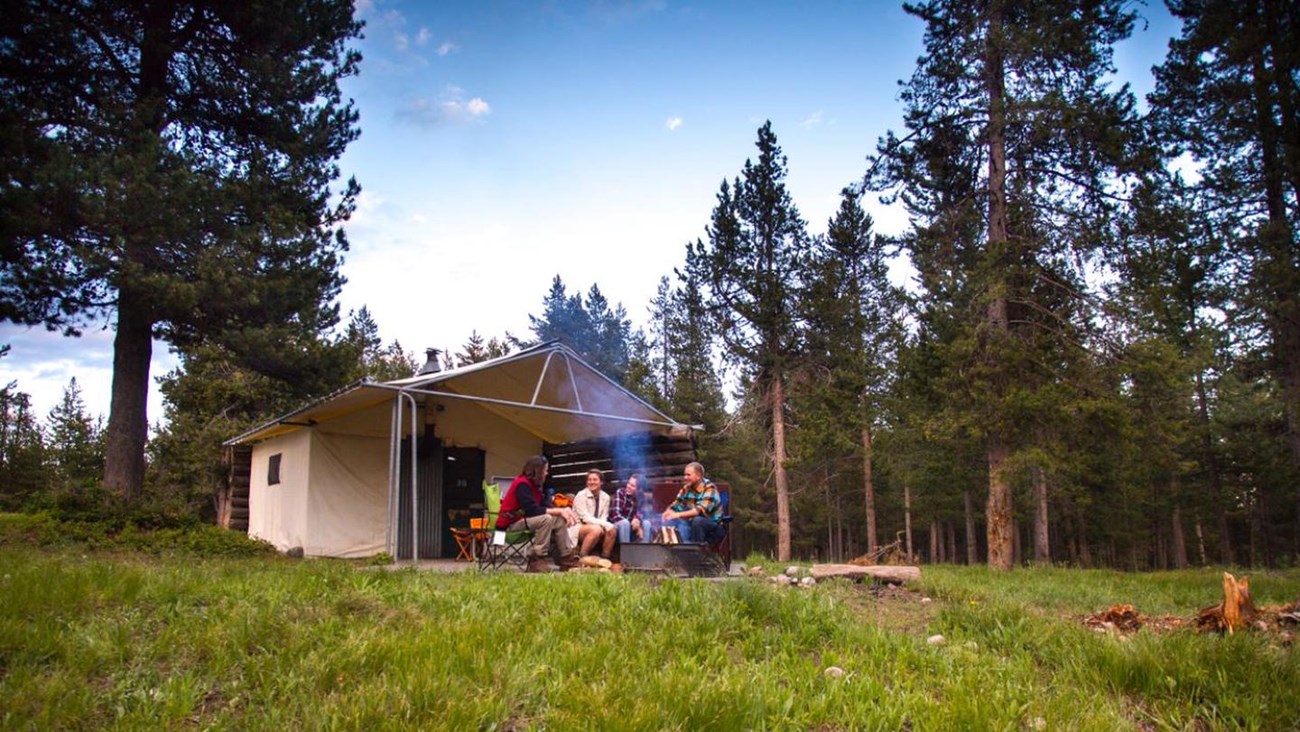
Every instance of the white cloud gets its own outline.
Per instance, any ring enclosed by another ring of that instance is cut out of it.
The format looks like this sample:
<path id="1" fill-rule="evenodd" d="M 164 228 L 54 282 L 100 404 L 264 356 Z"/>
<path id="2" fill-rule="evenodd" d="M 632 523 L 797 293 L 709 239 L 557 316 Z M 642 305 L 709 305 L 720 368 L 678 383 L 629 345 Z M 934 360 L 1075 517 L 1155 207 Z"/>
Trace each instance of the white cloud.
<path id="1" fill-rule="evenodd" d="M 674 116 L 667 119 L 665 123 L 666 128 L 670 131 L 674 131 L 681 127 L 683 123 L 683 118 Z"/>
<path id="2" fill-rule="evenodd" d="M 421 27 L 417 33 L 416 40 L 417 45 L 423 46 L 431 39 L 431 32 L 425 27 Z"/>
<path id="3" fill-rule="evenodd" d="M 809 128 L 817 126 L 821 124 L 823 120 L 823 110 L 818 110 L 800 123 L 800 127 Z"/>
<path id="4" fill-rule="evenodd" d="M 491 113 L 491 105 L 479 96 L 465 100 L 463 89 L 450 85 L 438 99 L 420 97 L 413 100 L 404 108 L 397 111 L 395 116 L 400 121 L 408 122 L 420 127 L 429 127 L 450 124 L 464 124 L 472 122 Z"/>
<path id="5" fill-rule="evenodd" d="M 458 50 L 459 46 L 453 42 L 449 41 L 445 41 L 437 47 L 437 56 L 446 56 Z"/>

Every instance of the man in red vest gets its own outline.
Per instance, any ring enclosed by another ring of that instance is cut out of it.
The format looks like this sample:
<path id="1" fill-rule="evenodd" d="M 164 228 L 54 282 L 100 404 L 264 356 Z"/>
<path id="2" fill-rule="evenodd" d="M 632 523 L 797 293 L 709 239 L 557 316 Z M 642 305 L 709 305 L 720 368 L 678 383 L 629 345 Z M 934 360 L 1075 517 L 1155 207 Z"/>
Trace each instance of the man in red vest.
<path id="1" fill-rule="evenodd" d="M 577 523 L 578 517 L 572 508 L 544 507 L 543 485 L 549 468 L 546 458 L 536 454 L 527 460 L 520 475 L 514 480 L 502 499 L 495 529 L 515 531 L 526 529 L 533 531 L 532 546 L 525 572 L 548 572 L 550 568 L 547 557 L 553 543 L 560 568 L 571 569 L 578 566 L 578 558 L 571 542 L 567 528 Z"/>

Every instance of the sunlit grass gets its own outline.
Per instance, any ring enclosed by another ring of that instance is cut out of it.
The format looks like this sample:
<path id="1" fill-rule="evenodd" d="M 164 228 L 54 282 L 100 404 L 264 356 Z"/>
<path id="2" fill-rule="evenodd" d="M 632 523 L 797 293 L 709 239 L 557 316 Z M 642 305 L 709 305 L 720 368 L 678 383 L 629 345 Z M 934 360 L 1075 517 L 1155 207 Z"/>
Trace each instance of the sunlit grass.
<path id="1" fill-rule="evenodd" d="M 1230 638 L 1181 632 L 1124 639 L 1090 632 L 1071 617 L 1123 601 L 1174 614 L 1212 603 L 1219 586 L 1212 572 L 1130 575 L 1050 569 L 994 573 L 981 569 L 924 567 L 921 588 L 936 600 L 875 598 L 862 586 L 830 581 L 811 589 L 778 588 L 759 578 L 713 582 L 606 575 L 448 574 L 367 568 L 349 562 L 111 556 L 0 547 L 0 728 L 5 729 L 763 729 L 1119 729 L 1161 728 L 1286 729 L 1300 718 L 1300 661 L 1295 650 L 1246 633 Z M 1269 579 L 1278 595 L 1300 596 L 1300 580 L 1293 574 Z M 942 645 L 926 642 L 933 633 L 947 637 Z"/>

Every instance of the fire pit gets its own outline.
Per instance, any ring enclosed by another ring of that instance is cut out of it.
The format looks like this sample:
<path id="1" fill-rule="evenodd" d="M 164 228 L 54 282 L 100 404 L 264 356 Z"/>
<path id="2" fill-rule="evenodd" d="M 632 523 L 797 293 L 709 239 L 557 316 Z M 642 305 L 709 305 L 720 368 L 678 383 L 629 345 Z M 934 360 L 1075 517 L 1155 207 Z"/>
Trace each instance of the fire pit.
<path id="1" fill-rule="evenodd" d="M 620 548 L 620 559 L 625 570 L 636 571 L 662 572 L 676 576 L 699 577 L 715 577 L 727 575 L 727 569 L 720 555 L 709 550 L 707 546 L 702 544 L 670 544 L 641 542 L 623 543 Z"/>

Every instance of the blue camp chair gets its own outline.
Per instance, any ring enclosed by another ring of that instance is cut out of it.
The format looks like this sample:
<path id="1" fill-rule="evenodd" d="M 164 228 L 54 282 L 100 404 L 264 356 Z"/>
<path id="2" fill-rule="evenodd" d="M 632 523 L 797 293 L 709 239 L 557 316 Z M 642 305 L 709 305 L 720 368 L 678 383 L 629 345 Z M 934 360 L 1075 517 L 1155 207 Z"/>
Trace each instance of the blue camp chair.
<path id="1" fill-rule="evenodd" d="M 722 502 L 722 514 L 719 519 L 719 523 L 722 529 L 722 537 L 708 544 L 710 550 L 719 555 L 728 571 L 732 563 L 731 540 L 731 526 L 733 518 L 730 512 L 729 502 L 730 498 L 730 490 L 723 490 L 719 489 Z"/>
<path id="2" fill-rule="evenodd" d="M 509 565 L 517 565 L 522 568 L 526 567 L 528 559 L 527 553 L 533 539 L 533 531 L 526 529 L 514 531 L 495 531 L 502 498 L 500 485 L 496 482 L 485 480 L 483 485 L 485 512 L 485 528 L 483 541 L 477 548 L 478 565 L 480 570 L 496 569 Z"/>

